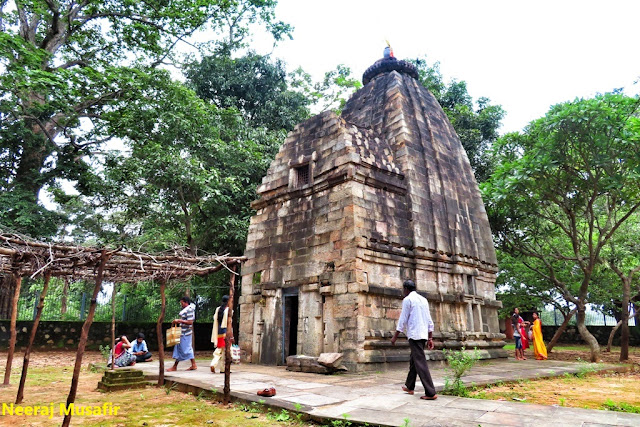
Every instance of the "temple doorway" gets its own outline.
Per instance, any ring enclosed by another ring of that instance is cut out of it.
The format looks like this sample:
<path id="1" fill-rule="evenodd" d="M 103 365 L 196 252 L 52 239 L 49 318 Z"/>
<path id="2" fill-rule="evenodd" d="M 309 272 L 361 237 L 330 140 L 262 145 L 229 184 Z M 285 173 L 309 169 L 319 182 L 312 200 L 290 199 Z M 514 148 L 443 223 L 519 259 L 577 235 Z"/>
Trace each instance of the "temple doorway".
<path id="1" fill-rule="evenodd" d="M 283 324 L 283 334 L 282 332 L 283 341 L 282 346 L 283 350 L 282 355 L 282 364 L 286 364 L 286 357 L 288 356 L 297 354 L 297 343 L 299 300 L 297 293 L 296 294 L 284 295 Z"/>

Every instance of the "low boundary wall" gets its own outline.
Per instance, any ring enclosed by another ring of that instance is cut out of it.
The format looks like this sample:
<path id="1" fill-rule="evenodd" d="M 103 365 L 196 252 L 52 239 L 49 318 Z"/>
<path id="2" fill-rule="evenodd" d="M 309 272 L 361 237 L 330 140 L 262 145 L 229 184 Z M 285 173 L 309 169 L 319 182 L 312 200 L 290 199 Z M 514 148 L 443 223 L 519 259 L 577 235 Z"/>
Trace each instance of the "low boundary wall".
<path id="1" fill-rule="evenodd" d="M 40 321 L 34 345 L 34 350 L 53 349 L 77 349 L 83 322 L 63 321 Z M 156 323 L 134 323 L 118 322 L 116 326 L 116 334 L 126 334 L 130 340 L 134 340 L 139 332 L 143 332 L 150 351 L 157 351 L 158 345 L 156 330 Z M 111 323 L 105 322 L 95 322 L 91 325 L 87 345 L 88 349 L 97 350 L 101 346 L 111 346 Z M 212 327 L 212 323 L 195 323 L 195 347 L 196 351 L 205 350 L 214 350 L 213 343 L 210 342 Z M 18 321 L 16 325 L 17 335 L 16 348 L 26 348 L 29 338 L 33 321 Z M 0 349 L 7 350 L 10 337 L 10 322 L 4 319 L 0 324 Z M 163 332 L 170 327 L 171 323 L 164 323 Z M 169 352 L 168 357 L 172 349 L 164 349 Z"/>

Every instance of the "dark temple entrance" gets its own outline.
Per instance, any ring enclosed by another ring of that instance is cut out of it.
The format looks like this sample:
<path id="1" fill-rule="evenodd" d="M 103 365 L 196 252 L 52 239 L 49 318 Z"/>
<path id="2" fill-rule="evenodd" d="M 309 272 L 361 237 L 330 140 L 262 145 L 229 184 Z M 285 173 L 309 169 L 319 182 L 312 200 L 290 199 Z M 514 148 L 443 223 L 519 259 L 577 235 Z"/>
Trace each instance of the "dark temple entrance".
<path id="1" fill-rule="evenodd" d="M 283 323 L 282 364 L 286 364 L 286 357 L 288 356 L 297 354 L 297 342 L 298 320 L 298 311 L 299 299 L 297 293 L 298 288 L 293 288 L 290 292 L 286 292 L 283 296 L 284 303 L 283 316 Z"/>

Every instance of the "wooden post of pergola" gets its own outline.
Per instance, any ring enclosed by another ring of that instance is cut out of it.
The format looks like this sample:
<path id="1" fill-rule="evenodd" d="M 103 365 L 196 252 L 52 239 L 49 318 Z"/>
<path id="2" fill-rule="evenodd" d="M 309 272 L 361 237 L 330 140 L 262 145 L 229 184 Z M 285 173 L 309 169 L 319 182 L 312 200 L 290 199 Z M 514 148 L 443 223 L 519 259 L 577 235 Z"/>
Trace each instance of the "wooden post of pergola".
<path id="1" fill-rule="evenodd" d="M 110 365 L 111 370 L 115 370 L 115 307 L 116 285 L 115 281 L 113 284 L 113 288 L 111 300 L 112 315 L 111 324 L 111 367 Z"/>
<path id="2" fill-rule="evenodd" d="M 78 386 L 79 378 L 83 356 L 87 341 L 90 327 L 93 321 L 97 303 L 97 296 L 100 291 L 103 279 L 105 266 L 110 256 L 111 255 L 102 249 L 93 292 L 88 315 L 83 325 L 80 340 L 78 346 L 71 387 L 67 400 L 66 407 L 69 411 L 69 406 L 74 403 Z M 70 412 L 65 414 L 62 425 L 64 427 L 69 427 L 72 414 Z"/>
<path id="3" fill-rule="evenodd" d="M 10 378 L 17 335 L 16 326 L 18 306 L 18 302 L 21 288 L 22 276 L 15 272 L 12 273 L 15 284 L 15 288 L 12 303 L 12 311 L 10 323 L 10 338 L 4 380 L 3 385 L 6 386 L 10 384 Z"/>
<path id="4" fill-rule="evenodd" d="M 32 327 L 29 342 L 24 356 L 21 377 L 15 403 L 20 404 L 23 399 L 24 388 L 30 359 L 30 353 L 34 343 L 44 304 L 51 276 L 50 272 L 46 272 L 44 278 L 43 288 L 40 296 L 35 319 Z"/>
<path id="5" fill-rule="evenodd" d="M 227 331 L 225 337 L 225 373 L 223 393 L 223 403 L 227 405 L 230 401 L 230 382 L 231 354 L 231 348 L 233 336 L 232 327 L 234 292 L 236 277 L 237 264 L 235 264 L 231 267 L 230 276 L 230 283 L 228 307 L 229 307 L 229 313 L 227 321 Z"/>
<path id="6" fill-rule="evenodd" d="M 166 307 L 165 288 L 166 284 L 166 279 L 162 278 L 160 281 L 161 309 L 161 311 L 158 318 L 156 330 L 158 342 L 159 364 L 158 386 L 164 386 L 164 339 L 162 327 L 164 320 L 165 313 Z"/>

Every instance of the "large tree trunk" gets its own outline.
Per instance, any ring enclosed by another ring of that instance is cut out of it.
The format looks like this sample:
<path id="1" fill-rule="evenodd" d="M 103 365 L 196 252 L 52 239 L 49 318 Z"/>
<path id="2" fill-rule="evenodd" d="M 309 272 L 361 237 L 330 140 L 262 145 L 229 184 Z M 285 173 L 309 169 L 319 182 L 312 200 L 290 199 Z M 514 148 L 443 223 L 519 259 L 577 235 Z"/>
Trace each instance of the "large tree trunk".
<path id="1" fill-rule="evenodd" d="M 577 327 L 580 334 L 584 341 L 589 345 L 591 353 L 590 358 L 590 362 L 598 362 L 600 359 L 600 347 L 597 341 L 593 335 L 589 332 L 585 324 L 586 315 L 584 307 L 579 307 L 577 313 Z"/>
<path id="2" fill-rule="evenodd" d="M 14 274 L 14 278 L 13 280 L 15 284 L 14 293 L 12 303 L 12 308 L 10 324 L 10 338 L 4 380 L 3 386 L 10 385 L 10 377 L 17 336 L 16 326 L 19 296 L 21 287 L 22 277 L 18 275 Z"/>
<path id="3" fill-rule="evenodd" d="M 566 315 L 562 313 L 564 317 L 564 321 L 556 331 L 554 335 L 551 340 L 547 346 L 547 353 L 551 353 L 554 346 L 555 346 L 566 329 L 571 319 L 577 310 L 575 308 Z"/>
<path id="4" fill-rule="evenodd" d="M 30 353 L 34 343 L 46 296 L 51 276 L 49 272 L 47 272 L 44 277 L 43 289 L 40 295 L 36 316 L 32 328 L 28 345 L 24 356 L 21 377 L 15 403 L 19 404 L 22 402 L 24 394 L 24 390 L 30 358 Z"/>
<path id="5" fill-rule="evenodd" d="M 47 138 L 43 137 L 42 132 L 39 127 L 34 126 L 35 131 L 40 130 L 40 134 L 33 136 L 33 145 L 23 153 L 16 171 L 15 179 L 13 180 L 12 185 L 14 191 L 19 191 L 24 201 L 31 205 L 36 205 L 38 201 L 38 196 L 41 189 L 44 184 L 43 174 L 41 172 L 44 166 L 45 160 L 51 155 L 52 147 Z"/>

